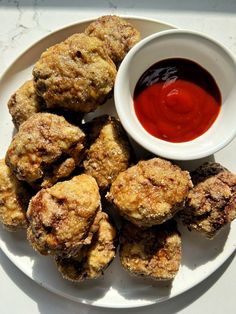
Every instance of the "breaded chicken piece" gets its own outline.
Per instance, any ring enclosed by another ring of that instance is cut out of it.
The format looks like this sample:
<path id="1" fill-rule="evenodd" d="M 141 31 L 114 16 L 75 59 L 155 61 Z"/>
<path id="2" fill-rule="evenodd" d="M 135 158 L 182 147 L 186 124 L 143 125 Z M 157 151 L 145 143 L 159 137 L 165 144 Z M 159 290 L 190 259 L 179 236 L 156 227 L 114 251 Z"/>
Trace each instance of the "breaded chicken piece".
<path id="1" fill-rule="evenodd" d="M 15 231 L 19 229 L 26 228 L 28 224 L 26 217 L 26 213 L 27 207 L 31 197 L 30 193 L 22 182 L 18 181 L 16 177 L 12 173 L 7 165 L 6 165 L 4 160 L 0 160 L 0 221 L 7 230 L 11 231 Z"/>
<path id="2" fill-rule="evenodd" d="M 61 108 L 84 113 L 94 111 L 98 106 L 103 104 L 110 95 L 113 88 L 116 75 L 116 67 L 105 50 L 103 42 L 96 38 L 82 34 L 74 34 L 64 41 L 51 47 L 44 52 L 34 67 L 33 72 L 35 87 L 38 95 L 42 96 L 45 101 L 48 108 Z"/>
<path id="3" fill-rule="evenodd" d="M 63 278 L 67 279 L 71 281 L 82 281 L 86 279 L 95 279 L 101 276 L 105 270 L 115 257 L 116 249 L 116 231 L 109 221 L 107 214 L 103 212 L 99 212 L 96 217 L 96 218 L 92 228 L 96 228 L 96 232 L 95 232 L 90 245 L 84 245 L 79 253 L 76 257 L 72 258 L 62 258 L 57 256 L 55 259 L 58 269 L 62 273 Z"/>
<path id="4" fill-rule="evenodd" d="M 87 134 L 90 142 L 92 143 L 87 152 L 86 157 L 83 163 L 85 173 L 92 175 L 96 180 L 101 190 L 107 189 L 116 178 L 119 173 L 127 169 L 130 163 L 131 157 L 131 147 L 127 136 L 120 122 L 113 117 L 107 116 L 102 116 L 92 120 L 87 126 L 88 130 Z"/>
<path id="5" fill-rule="evenodd" d="M 44 101 L 41 97 L 37 95 L 34 85 L 33 80 L 28 80 L 13 94 L 8 102 L 9 111 L 12 117 L 13 123 L 18 131 L 20 125 L 35 113 L 42 112 L 48 112 L 62 116 L 69 122 L 76 125 L 81 125 L 81 121 L 83 117 L 83 113 L 76 113 L 65 110 L 59 109 L 47 109 Z"/>
<path id="6" fill-rule="evenodd" d="M 12 117 L 13 122 L 16 128 L 19 129 L 19 126 L 25 121 L 33 114 L 41 111 L 43 106 L 43 102 L 42 98 L 37 95 L 35 91 L 34 85 L 32 80 L 28 80 L 13 94 L 8 102 L 8 108 L 10 113 Z"/>
<path id="7" fill-rule="evenodd" d="M 69 257 L 76 256 L 83 245 L 91 243 L 91 238 L 90 229 L 93 223 L 97 213 L 101 208 L 99 190 L 95 179 L 88 175 L 83 174 L 75 177 L 70 180 L 58 183 L 50 188 L 40 190 L 31 200 L 27 212 L 27 216 L 29 221 L 28 234 L 28 239 L 34 249 L 40 253 L 45 255 L 49 254 Z"/>
<path id="8" fill-rule="evenodd" d="M 108 16 L 103 16 L 97 19 L 93 22 L 85 29 L 85 34 L 96 37 L 103 41 L 110 57 L 116 65 L 119 65 L 124 58 L 128 51 L 141 39 L 140 32 L 133 26 L 122 18 L 114 15 L 106 15 Z"/>
<path id="9" fill-rule="evenodd" d="M 107 199 L 114 203 L 118 210 L 121 216 L 141 227 L 148 227 L 153 225 L 160 224 L 173 217 L 183 206 L 185 200 L 192 185 L 189 173 L 180 169 L 178 166 L 174 165 L 168 161 L 158 158 L 153 158 L 146 161 L 141 161 L 136 165 L 119 174 L 115 181 L 112 183 L 110 191 L 107 195 Z"/>
<path id="10" fill-rule="evenodd" d="M 205 163 L 201 165 L 196 169 L 190 173 L 193 184 L 195 185 L 201 182 L 206 180 L 208 178 L 218 174 L 219 173 L 223 171 L 227 171 L 227 169 L 225 167 L 218 163 L 214 162 L 205 162 Z"/>
<path id="11" fill-rule="evenodd" d="M 84 145 L 85 135 L 79 128 L 70 124 L 62 117 L 48 113 L 36 113 L 21 125 L 19 131 L 14 137 L 8 149 L 6 156 L 6 162 L 19 180 L 23 180 L 33 185 L 41 187 L 48 187 L 52 185 L 60 179 L 66 177 L 71 174 L 71 173 L 79 163 L 84 153 Z"/>
<path id="12" fill-rule="evenodd" d="M 223 168 L 216 174 L 214 174 L 216 169 L 220 170 L 221 169 L 214 164 L 208 164 L 207 166 L 201 167 L 194 172 L 198 174 L 200 180 L 189 193 L 184 210 L 179 213 L 184 223 L 188 228 L 190 230 L 195 230 L 201 233 L 211 240 L 224 226 L 232 221 L 236 218 L 236 176 Z M 205 172 L 206 179 L 202 180 Z M 213 176 L 209 176 L 210 172 L 212 172 Z M 208 172 L 206 170 L 208 165 Z M 210 169 L 212 166 L 212 171 Z"/>
<path id="13" fill-rule="evenodd" d="M 181 248 L 181 238 L 176 225 L 175 221 L 171 220 L 163 224 L 146 229 L 142 229 L 134 225 L 129 222 L 125 222 L 121 231 L 120 244 L 120 257 L 121 265 L 131 274 L 159 280 L 169 280 L 174 278 L 178 271 L 180 266 L 182 249 Z"/>

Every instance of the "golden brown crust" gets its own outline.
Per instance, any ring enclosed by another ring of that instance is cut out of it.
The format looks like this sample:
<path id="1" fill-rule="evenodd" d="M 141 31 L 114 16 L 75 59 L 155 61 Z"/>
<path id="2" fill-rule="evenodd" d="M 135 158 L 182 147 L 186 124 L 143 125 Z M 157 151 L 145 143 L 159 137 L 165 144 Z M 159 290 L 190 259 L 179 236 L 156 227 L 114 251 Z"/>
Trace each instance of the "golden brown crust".
<path id="1" fill-rule="evenodd" d="M 103 116 L 96 118 L 89 123 L 89 139 L 92 143 L 87 152 L 86 157 L 83 163 L 85 173 L 92 175 L 96 180 L 99 186 L 102 190 L 107 189 L 116 178 L 119 173 L 127 169 L 130 163 L 131 155 L 131 147 L 127 136 L 119 121 L 113 117 L 107 116 Z"/>
<path id="2" fill-rule="evenodd" d="M 13 94 L 8 102 L 8 105 L 9 111 L 12 117 L 13 122 L 16 128 L 19 129 L 19 126 L 25 121 L 32 115 L 42 110 L 43 101 L 42 98 L 37 95 L 34 87 L 33 80 L 28 80 Z"/>
<path id="3" fill-rule="evenodd" d="M 96 217 L 94 222 L 93 227 L 97 231 L 95 231 L 90 245 L 84 245 L 79 253 L 76 257 L 72 258 L 65 258 L 57 257 L 55 258 L 58 269 L 61 273 L 64 278 L 73 281 L 82 281 L 86 279 L 94 279 L 100 277 L 111 262 L 114 259 L 116 251 L 116 231 L 109 221 L 107 214 L 103 212 L 99 212 Z"/>
<path id="4" fill-rule="evenodd" d="M 191 230 L 195 230 L 205 235 L 207 238 L 212 239 L 219 231 L 224 226 L 236 218 L 236 175 L 235 175 L 228 171 L 222 171 L 217 174 L 209 177 L 205 180 L 195 185 L 193 189 L 189 193 L 184 210 L 180 212 L 180 216 L 182 219 L 184 224 Z"/>
<path id="5" fill-rule="evenodd" d="M 88 244 L 91 240 L 90 229 L 97 212 L 100 210 L 100 197 L 98 187 L 94 178 L 85 174 L 83 174 L 68 181 L 58 183 L 50 188 L 41 190 L 34 196 L 30 202 L 27 214 L 29 222 L 28 239 L 32 244 L 32 246 L 42 254 L 47 254 L 69 256 L 75 256 L 84 244 Z"/>
<path id="6" fill-rule="evenodd" d="M 0 160 L 0 221 L 7 230 L 11 231 L 15 231 L 19 229 L 26 228 L 28 224 L 26 217 L 26 212 L 29 201 L 31 196 L 24 185 L 20 182 L 15 177 L 12 173 L 7 165 L 6 165 L 4 160 Z"/>
<path id="7" fill-rule="evenodd" d="M 139 226 L 148 227 L 156 224 L 160 224 L 173 217 L 175 213 L 181 209 L 192 185 L 189 173 L 172 164 L 168 161 L 158 158 L 154 158 L 146 161 L 141 161 L 136 165 L 119 174 L 115 181 L 112 183 L 110 191 L 107 196 L 108 200 L 112 201 L 118 209 L 121 215 L 128 220 Z"/>
<path id="8" fill-rule="evenodd" d="M 66 177 L 72 172 L 79 163 L 84 153 L 84 145 L 85 135 L 79 128 L 70 124 L 62 117 L 53 114 L 45 113 L 36 113 L 21 125 L 19 131 L 14 137 L 8 149 L 6 156 L 6 162 L 19 180 L 23 180 L 33 185 L 38 185 L 42 187 L 48 187 L 52 185 L 61 178 Z"/>
<path id="9" fill-rule="evenodd" d="M 94 37 L 90 37 L 82 33 L 80 34 L 75 34 L 71 36 L 63 42 L 51 47 L 44 52 L 34 67 L 33 72 L 35 87 L 38 94 L 43 97 L 48 108 L 60 108 L 87 113 L 95 110 L 99 105 L 103 104 L 110 95 L 113 88 L 116 74 L 116 68 L 114 64 L 103 47 L 103 43 L 98 39 Z"/>
<path id="10" fill-rule="evenodd" d="M 97 19 L 86 28 L 85 32 L 87 35 L 94 36 L 98 38 L 103 41 L 110 57 L 117 66 L 124 58 L 128 51 L 141 39 L 140 32 L 136 29 L 129 23 L 122 18 L 114 15 L 106 15 L 108 16 L 103 16 Z"/>
<path id="11" fill-rule="evenodd" d="M 121 232 L 120 243 L 120 260 L 123 267 L 131 274 L 159 280 L 169 280 L 174 278 L 179 269 L 181 260 L 181 238 L 175 222 L 171 220 L 161 225 L 155 226 L 148 229 L 142 229 L 128 222 L 125 222 Z"/>

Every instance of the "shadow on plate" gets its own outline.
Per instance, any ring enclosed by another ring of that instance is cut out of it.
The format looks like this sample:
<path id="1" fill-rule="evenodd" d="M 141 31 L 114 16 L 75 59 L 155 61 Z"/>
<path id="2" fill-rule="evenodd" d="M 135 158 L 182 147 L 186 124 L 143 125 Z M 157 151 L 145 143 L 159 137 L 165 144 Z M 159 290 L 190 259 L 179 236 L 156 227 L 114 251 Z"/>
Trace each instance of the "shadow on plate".
<path id="1" fill-rule="evenodd" d="M 213 155 L 211 155 L 206 157 L 194 160 L 184 161 L 174 161 L 174 163 L 175 163 L 184 170 L 192 171 L 194 170 L 203 164 L 207 162 L 215 162 L 215 156 Z"/>
<path id="2" fill-rule="evenodd" d="M 113 269 L 112 273 L 107 274 L 107 278 L 111 283 L 113 289 L 117 290 L 122 297 L 126 300 L 138 301 L 142 300 L 146 303 L 151 302 L 161 301 L 163 299 L 167 299 L 170 294 L 172 286 L 172 281 L 155 281 L 150 279 L 138 277 L 130 275 L 127 271 L 124 270 L 120 263 L 119 257 L 119 253 L 117 251 L 117 257 L 114 262 Z"/>
<path id="3" fill-rule="evenodd" d="M 35 257 L 35 252 L 31 248 L 26 239 L 26 230 L 23 230 L 15 232 L 11 232 L 5 229 L 1 226 L 0 227 L 0 237 L 10 254 L 11 254 L 15 256 L 27 256 L 31 258 Z M 3 247 L 1 247 L 4 251 L 5 251 Z"/>
<path id="4" fill-rule="evenodd" d="M 118 314 L 125 311 L 122 309 L 111 309 L 92 307 L 88 307 L 82 304 L 70 303 L 63 298 L 59 298 L 55 295 L 50 293 L 45 289 L 39 288 L 37 284 L 33 282 L 16 269 L 14 266 L 0 250 L 0 261 L 1 267 L 15 285 L 34 301 L 37 304 L 39 313 L 43 314 L 74 313 L 86 313 L 95 314 L 114 313 Z M 162 303 L 140 308 L 132 308 L 128 310 L 130 314 L 134 313 L 137 314 L 151 314 L 155 312 L 169 314 L 175 314 L 193 303 L 211 288 L 220 278 L 228 268 L 235 256 L 234 253 L 222 266 L 205 281 L 181 295 Z"/>
<path id="5" fill-rule="evenodd" d="M 103 276 L 94 280 L 89 280 L 79 283 L 74 283 L 64 279 L 58 271 L 52 258 L 49 257 L 39 256 L 33 260 L 32 271 L 32 276 L 34 280 L 49 290 L 67 298 L 71 300 L 92 304 L 103 303 L 103 297 L 105 297 L 104 303 L 112 303 L 112 299 L 109 301 L 106 296 L 107 292 L 112 296 L 116 297 L 123 302 L 129 300 L 135 304 L 135 301 L 143 301 L 147 303 L 168 298 L 170 294 L 172 285 L 171 282 L 158 282 L 151 280 L 130 276 L 121 266 L 119 260 L 118 251 L 117 255 L 111 264 L 105 271 Z"/>
<path id="6" fill-rule="evenodd" d="M 230 224 L 221 229 L 217 235 L 216 235 L 214 239 L 210 240 L 205 237 L 201 234 L 195 231 L 190 231 L 178 221 L 178 225 L 182 236 L 182 265 L 184 265 L 188 268 L 193 270 L 215 259 L 218 255 L 222 253 L 230 231 Z"/>
<path id="7" fill-rule="evenodd" d="M 83 282 L 79 283 L 75 283 L 68 280 L 64 279 L 60 273 L 57 269 L 56 264 L 52 256 L 48 256 L 39 256 L 33 260 L 32 269 L 32 276 L 35 281 L 39 283 L 50 291 L 54 292 L 71 300 L 84 303 L 92 303 L 102 299 L 107 292 L 110 288 L 111 282 L 106 279 L 106 276 L 93 280 L 87 280 Z"/>
<path id="8" fill-rule="evenodd" d="M 16 135 L 18 131 L 17 130 L 14 126 L 12 130 L 12 138 Z"/>

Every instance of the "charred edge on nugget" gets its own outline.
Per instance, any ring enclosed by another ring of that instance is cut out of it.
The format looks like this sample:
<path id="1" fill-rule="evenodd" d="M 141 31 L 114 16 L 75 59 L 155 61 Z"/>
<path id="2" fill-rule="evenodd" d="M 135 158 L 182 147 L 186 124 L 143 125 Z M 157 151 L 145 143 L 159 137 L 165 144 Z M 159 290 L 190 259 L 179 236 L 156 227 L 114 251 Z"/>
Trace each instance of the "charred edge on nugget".
<path id="1" fill-rule="evenodd" d="M 122 137 L 129 141 L 127 134 L 120 123 L 120 120 L 112 116 L 108 115 L 103 115 L 98 117 L 97 117 L 90 121 L 86 122 L 83 126 L 83 128 L 86 134 L 88 134 L 88 145 L 90 146 L 98 137 L 103 127 L 111 123 L 115 128 L 117 132 L 117 137 Z"/>
<path id="2" fill-rule="evenodd" d="M 209 239 L 213 239 L 220 229 L 233 220 L 236 216 L 236 176 L 226 170 L 218 171 L 218 174 L 211 176 L 197 184 L 190 192 L 184 209 L 179 214 L 183 222 L 189 230 L 195 230 L 204 234 Z M 196 197 L 200 198 L 200 202 L 196 201 Z"/>
<path id="3" fill-rule="evenodd" d="M 207 179 L 218 174 L 219 173 L 224 171 L 228 171 L 228 169 L 221 165 L 221 164 L 213 162 L 206 162 L 196 169 L 190 173 L 193 184 L 195 185 L 206 180 Z"/>

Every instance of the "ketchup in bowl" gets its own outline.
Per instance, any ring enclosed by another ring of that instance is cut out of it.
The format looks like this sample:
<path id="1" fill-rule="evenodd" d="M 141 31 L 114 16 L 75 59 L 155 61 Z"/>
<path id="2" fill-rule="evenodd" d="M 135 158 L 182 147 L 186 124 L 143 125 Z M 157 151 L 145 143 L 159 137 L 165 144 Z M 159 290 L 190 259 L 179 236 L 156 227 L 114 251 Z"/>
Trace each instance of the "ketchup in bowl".
<path id="1" fill-rule="evenodd" d="M 181 58 L 171 58 L 157 62 L 144 72 L 137 83 L 134 92 L 134 107 L 137 117 L 141 124 L 147 132 L 156 137 L 163 140 L 176 143 L 189 141 L 198 137 L 207 131 L 215 121 L 220 111 L 221 105 L 221 93 L 212 75 L 202 67 L 193 61 Z"/>

